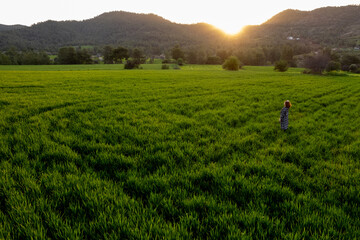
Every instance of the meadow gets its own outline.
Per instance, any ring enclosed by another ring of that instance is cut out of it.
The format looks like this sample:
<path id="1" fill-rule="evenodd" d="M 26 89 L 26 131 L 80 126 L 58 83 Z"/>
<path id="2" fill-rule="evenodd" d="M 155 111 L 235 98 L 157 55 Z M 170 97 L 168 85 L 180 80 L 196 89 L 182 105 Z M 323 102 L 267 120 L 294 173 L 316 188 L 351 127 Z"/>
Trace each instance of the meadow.
<path id="1" fill-rule="evenodd" d="M 360 239 L 360 79 L 359 75 L 337 76 L 316 76 L 302 74 L 300 69 L 292 69 L 284 73 L 275 72 L 272 67 L 248 67 L 236 72 L 222 70 L 220 66 L 185 66 L 178 70 L 160 70 L 161 65 L 146 65 L 140 70 L 124 70 L 118 65 L 95 65 L 91 66 L 0 66 L 0 239 Z M 288 99 L 294 104 L 290 110 L 288 132 L 282 132 L 278 121 L 283 102 Z"/>

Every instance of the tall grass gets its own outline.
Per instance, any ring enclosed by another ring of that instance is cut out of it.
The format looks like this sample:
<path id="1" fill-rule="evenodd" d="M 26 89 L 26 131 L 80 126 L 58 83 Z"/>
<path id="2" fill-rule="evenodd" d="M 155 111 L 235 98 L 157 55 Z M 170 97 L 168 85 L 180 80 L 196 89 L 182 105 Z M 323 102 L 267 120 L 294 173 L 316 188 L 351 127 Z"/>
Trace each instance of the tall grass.
<path id="1" fill-rule="evenodd" d="M 355 76 L 313 76 L 300 74 L 301 70 L 291 69 L 285 73 L 274 72 L 271 67 L 248 67 L 238 72 L 223 71 L 220 66 L 185 66 L 180 70 L 161 71 L 161 65 L 154 65 L 149 69 L 127 71 L 111 66 L 94 66 L 0 67 L 0 239 L 240 239 L 355 239 L 360 237 L 360 163 L 359 116 L 360 78 Z M 291 100 L 288 132 L 281 132 L 278 120 L 283 101 Z"/>

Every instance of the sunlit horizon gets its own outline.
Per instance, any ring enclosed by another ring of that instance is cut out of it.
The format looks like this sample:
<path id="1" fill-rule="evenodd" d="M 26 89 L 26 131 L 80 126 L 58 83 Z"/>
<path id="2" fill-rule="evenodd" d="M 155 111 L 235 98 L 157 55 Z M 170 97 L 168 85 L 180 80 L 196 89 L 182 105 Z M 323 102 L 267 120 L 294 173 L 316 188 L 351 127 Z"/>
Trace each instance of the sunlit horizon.
<path id="1" fill-rule="evenodd" d="M 329 0 L 325 2 L 311 1 L 313 0 L 293 1 L 278 0 L 270 1 L 258 1 L 224 0 L 220 2 L 216 1 L 200 0 L 196 1 L 184 0 L 178 4 L 170 3 L 164 0 L 147 1 L 143 0 L 139 0 L 135 3 L 130 1 L 122 2 L 111 0 L 104 0 L 100 2 L 79 0 L 77 1 L 67 0 L 51 2 L 47 0 L 37 0 L 31 1 L 20 0 L 16 1 L 7 1 L 2 4 L 2 13 L 0 16 L 0 24 L 11 25 L 19 24 L 30 26 L 37 23 L 49 20 L 59 21 L 74 20 L 80 21 L 93 18 L 103 13 L 117 11 L 123 11 L 135 13 L 154 14 L 175 23 L 186 24 L 207 23 L 221 30 L 225 33 L 231 35 L 239 33 L 245 26 L 252 25 L 260 25 L 275 15 L 287 9 L 296 9 L 306 11 L 314 10 L 321 7 L 334 6 L 359 5 L 358 0 Z"/>
<path id="2" fill-rule="evenodd" d="M 241 32 L 245 26 L 246 26 L 248 25 L 238 26 L 220 26 L 212 25 L 216 28 L 222 31 L 227 35 L 231 36 L 241 33 Z"/>

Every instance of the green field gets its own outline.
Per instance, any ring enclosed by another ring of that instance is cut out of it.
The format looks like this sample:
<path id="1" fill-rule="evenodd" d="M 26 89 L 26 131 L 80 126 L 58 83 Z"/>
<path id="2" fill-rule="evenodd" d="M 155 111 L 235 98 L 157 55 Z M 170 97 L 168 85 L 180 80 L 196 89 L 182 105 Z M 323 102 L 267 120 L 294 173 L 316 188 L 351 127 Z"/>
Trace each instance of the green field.
<path id="1" fill-rule="evenodd" d="M 124 70 L 118 65 L 95 65 L 87 66 L 0 66 L 0 239 L 360 239 L 360 75 L 338 76 L 316 76 L 301 74 L 301 69 L 292 69 L 284 73 L 273 72 L 272 67 L 248 67 L 236 72 L 223 71 L 220 66 L 185 66 L 180 70 L 160 70 L 161 65 L 144 65 L 142 70 Z M 278 121 L 283 102 L 288 99 L 294 104 L 290 111 L 288 132 L 282 132 Z"/>

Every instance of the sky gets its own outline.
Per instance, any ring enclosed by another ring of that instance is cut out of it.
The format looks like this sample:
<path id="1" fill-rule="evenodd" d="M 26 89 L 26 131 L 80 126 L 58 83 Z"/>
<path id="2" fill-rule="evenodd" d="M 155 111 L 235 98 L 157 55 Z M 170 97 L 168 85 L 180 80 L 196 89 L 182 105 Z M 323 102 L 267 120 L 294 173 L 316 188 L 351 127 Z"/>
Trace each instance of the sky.
<path id="1" fill-rule="evenodd" d="M 203 22 L 213 25 L 227 33 L 232 34 L 239 32 L 244 25 L 259 25 L 278 13 L 287 9 L 297 9 L 307 11 L 326 6 L 344 6 L 353 4 L 360 5 L 360 0 L 321 0 L 323 1 L 311 0 L 294 1 L 288 0 L 274 0 L 270 1 L 266 0 L 261 1 L 253 0 L 223 0 L 219 1 L 209 0 L 181 0 L 177 1 L 171 0 L 100 0 L 63 0 L 59 1 L 45 0 L 13 0 L 9 1 L 3 0 L 4 2 L 0 4 L 0 24 L 11 25 L 16 24 L 20 24 L 29 26 L 33 24 L 50 20 L 83 20 L 92 18 L 105 12 L 116 11 L 124 11 L 138 13 L 152 13 L 160 16 L 173 22 L 188 24 Z"/>

